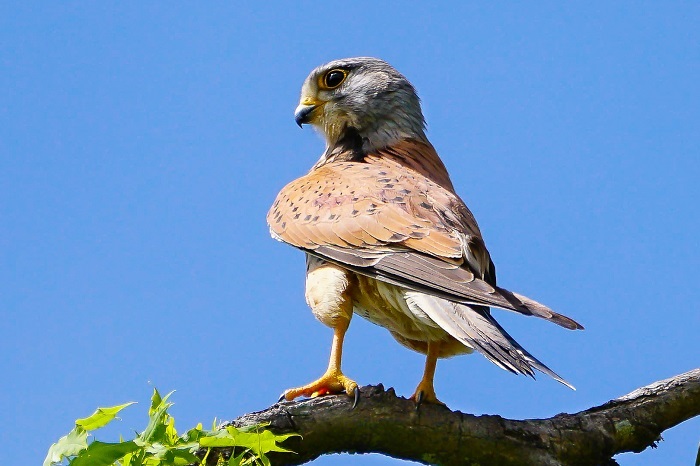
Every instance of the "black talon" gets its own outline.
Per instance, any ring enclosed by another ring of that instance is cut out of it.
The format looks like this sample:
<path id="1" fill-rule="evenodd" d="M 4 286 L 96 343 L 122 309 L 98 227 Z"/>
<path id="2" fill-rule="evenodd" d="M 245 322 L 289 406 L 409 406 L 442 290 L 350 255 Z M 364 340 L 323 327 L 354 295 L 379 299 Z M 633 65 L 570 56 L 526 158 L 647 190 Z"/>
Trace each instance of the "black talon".
<path id="1" fill-rule="evenodd" d="M 285 396 L 286 392 L 283 392 L 279 398 L 277 402 L 279 403 L 285 400 Z"/>
<path id="2" fill-rule="evenodd" d="M 416 411 L 418 411 L 420 407 L 424 397 L 424 392 L 421 390 L 417 392 L 416 397 Z"/>
<path id="3" fill-rule="evenodd" d="M 359 402 L 360 398 L 360 392 L 359 387 L 356 387 L 354 391 L 354 401 L 352 407 L 353 411 L 356 408 Z"/>

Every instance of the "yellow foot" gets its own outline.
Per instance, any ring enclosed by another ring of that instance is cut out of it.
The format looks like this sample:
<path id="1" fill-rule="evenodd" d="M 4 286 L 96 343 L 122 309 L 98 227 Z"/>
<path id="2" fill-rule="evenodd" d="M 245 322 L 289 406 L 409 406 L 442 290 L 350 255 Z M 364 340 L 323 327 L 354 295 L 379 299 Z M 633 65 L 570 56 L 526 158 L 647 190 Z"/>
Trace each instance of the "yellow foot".
<path id="1" fill-rule="evenodd" d="M 415 393 L 408 399 L 410 399 L 416 402 L 416 409 L 418 409 L 422 403 L 438 404 L 439 405 L 446 406 L 445 403 L 441 402 L 436 396 L 432 383 L 426 383 L 425 381 L 421 381 L 416 389 Z"/>
<path id="2" fill-rule="evenodd" d="M 301 387 L 289 389 L 284 392 L 280 400 L 284 399 L 290 401 L 300 396 L 315 397 L 330 394 L 340 393 L 344 391 L 350 396 L 353 396 L 355 400 L 353 407 L 356 405 L 359 398 L 359 393 L 358 384 L 354 381 L 348 378 L 340 370 L 328 370 L 322 377 L 311 383 Z"/>

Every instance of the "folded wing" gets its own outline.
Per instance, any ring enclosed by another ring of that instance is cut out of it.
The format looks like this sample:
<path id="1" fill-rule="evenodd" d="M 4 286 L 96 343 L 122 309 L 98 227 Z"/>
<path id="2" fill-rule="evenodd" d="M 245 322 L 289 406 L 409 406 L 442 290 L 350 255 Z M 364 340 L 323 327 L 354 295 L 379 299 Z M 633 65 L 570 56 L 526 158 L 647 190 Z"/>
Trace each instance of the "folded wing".
<path id="1" fill-rule="evenodd" d="M 465 305 L 492 306 L 542 318 L 570 329 L 583 328 L 580 324 L 530 299 L 496 286 L 495 273 L 473 216 L 457 195 L 420 174 L 389 160 L 374 158 L 373 163 L 341 162 L 324 165 L 289 184 L 281 191 L 268 214 L 268 222 L 273 236 L 318 257 L 338 264 L 359 273 L 393 284 Z"/>

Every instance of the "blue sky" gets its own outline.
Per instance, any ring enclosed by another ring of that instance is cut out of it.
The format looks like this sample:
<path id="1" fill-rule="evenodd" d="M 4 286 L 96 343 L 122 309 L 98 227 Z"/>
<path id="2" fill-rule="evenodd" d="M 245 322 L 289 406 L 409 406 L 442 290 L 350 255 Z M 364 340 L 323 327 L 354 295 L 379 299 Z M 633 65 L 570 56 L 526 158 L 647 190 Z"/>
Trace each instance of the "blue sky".
<path id="1" fill-rule="evenodd" d="M 97 2 L 5 2 L 0 7 L 0 290 L 1 330 L 0 436 L 5 451 L 22 452 L 17 464 L 39 464 L 50 444 L 96 407 L 136 400 L 114 431 L 126 435 L 145 426 L 145 409 L 153 385 L 165 392 L 175 389 L 173 412 L 181 429 L 269 407 L 283 389 L 309 382 L 325 369 L 332 334 L 310 313 L 303 299 L 303 254 L 270 239 L 264 215 L 281 186 L 308 171 L 324 147 L 319 135 L 296 127 L 292 117 L 303 78 L 317 65 L 336 58 L 371 54 L 389 61 L 412 81 L 423 101 L 429 136 L 451 172 L 455 185 L 478 219 L 504 287 L 529 295 L 584 323 L 586 331 L 573 333 L 539 321 L 495 311 L 500 322 L 528 349 L 578 388 L 574 392 L 543 376 L 536 381 L 501 371 L 477 354 L 440 362 L 436 377 L 436 392 L 452 409 L 517 418 L 544 417 L 588 408 L 657 380 L 698 367 L 700 228 L 700 7 L 695 3 L 622 2 L 509 4 L 478 3 L 431 6 L 422 3 L 357 1 L 337 7 L 327 2 L 283 4 Z M 382 382 L 408 397 L 421 377 L 423 357 L 398 345 L 386 331 L 355 317 L 347 338 L 343 369 L 361 384 Z M 658 449 L 617 458 L 622 465 L 691 464 L 700 438 L 700 418 L 669 431 Z M 386 457 L 333 457 L 319 459 L 316 464 L 397 464 Z"/>

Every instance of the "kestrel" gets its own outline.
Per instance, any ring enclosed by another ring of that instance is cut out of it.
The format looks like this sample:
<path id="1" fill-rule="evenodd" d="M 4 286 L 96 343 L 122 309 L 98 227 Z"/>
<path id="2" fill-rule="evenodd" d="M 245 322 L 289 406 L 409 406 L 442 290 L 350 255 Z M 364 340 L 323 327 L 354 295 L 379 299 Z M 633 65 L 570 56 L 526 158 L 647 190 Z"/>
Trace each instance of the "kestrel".
<path id="1" fill-rule="evenodd" d="M 358 400 L 358 384 L 341 373 L 341 360 L 344 337 L 354 312 L 389 331 L 398 342 L 427 356 L 423 376 L 412 397 L 417 402 L 437 402 L 433 382 L 437 359 L 478 351 L 499 367 L 512 372 L 534 376 L 534 368 L 568 386 L 573 387 L 519 345 L 491 316 L 490 306 L 542 318 L 569 329 L 583 329 L 581 325 L 535 301 L 497 286 L 494 267 L 473 214 L 455 192 L 446 168 L 425 134 L 425 123 L 418 96 L 410 82 L 389 64 L 377 58 L 361 57 L 332 61 L 313 70 L 304 82 L 295 116 L 298 125 L 312 124 L 326 139 L 326 149 L 308 174 L 291 182 L 281 190 L 266 217 L 273 237 L 305 251 L 307 268 L 305 297 L 316 318 L 334 330 L 329 366 L 324 375 L 310 384 L 283 392 L 287 401 L 299 397 L 344 392 Z"/>

